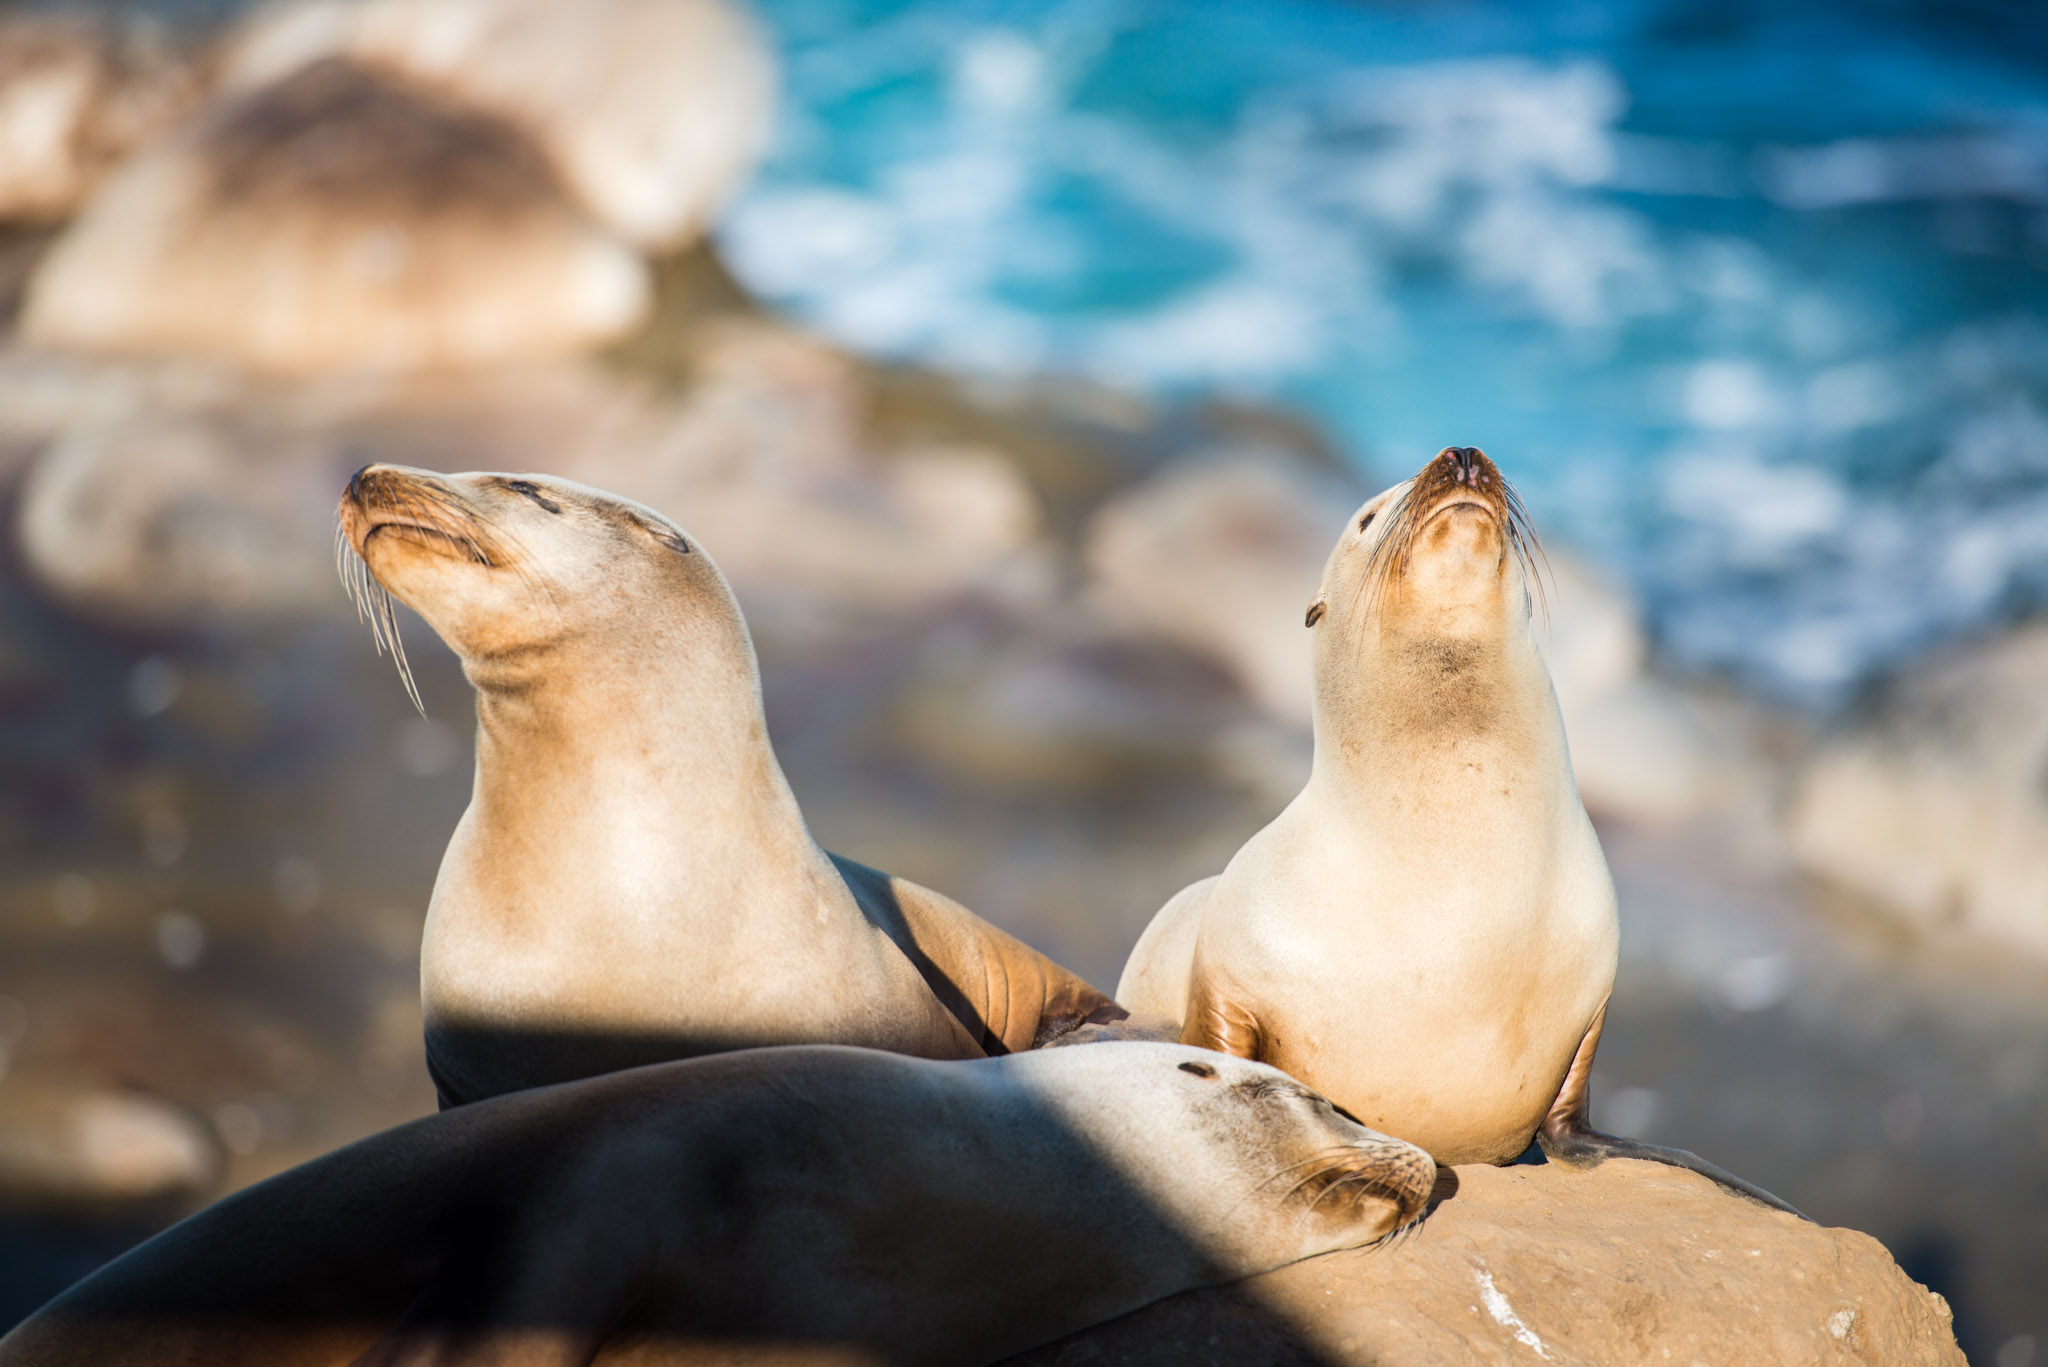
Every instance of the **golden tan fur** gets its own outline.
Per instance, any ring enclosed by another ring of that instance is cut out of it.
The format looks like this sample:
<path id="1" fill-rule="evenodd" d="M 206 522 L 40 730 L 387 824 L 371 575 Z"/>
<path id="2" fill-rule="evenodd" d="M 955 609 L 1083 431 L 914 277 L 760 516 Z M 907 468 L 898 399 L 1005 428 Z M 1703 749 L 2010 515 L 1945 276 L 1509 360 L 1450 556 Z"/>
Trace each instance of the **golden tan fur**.
<path id="1" fill-rule="evenodd" d="M 1268 1061 L 1322 1091 L 1370 1126 L 1418 1143 L 1444 1163 L 1509 1161 L 1527 1148 L 1613 985 L 1618 929 L 1612 881 L 1573 782 L 1562 723 L 1532 628 L 1527 532 L 1518 505 L 1484 455 L 1452 449 L 1357 511 L 1330 557 L 1309 622 L 1315 633 L 1315 763 L 1306 789 L 1214 877 L 1172 899 L 1137 943 L 1118 989 L 1125 1007 L 1182 1021 L 1181 1039 Z"/>
<path id="2" fill-rule="evenodd" d="M 341 504 L 342 535 L 381 587 L 418 611 L 457 652 L 478 695 L 478 751 L 475 796 L 451 839 L 431 903 L 421 959 L 431 1061 L 447 1100 L 462 1100 L 636 1063 L 764 1043 L 849 1043 L 942 1059 L 1025 1048 L 1117 1010 L 1103 994 L 945 898 L 828 854 L 813 841 L 768 741 L 754 652 L 736 601 L 703 547 L 652 511 L 598 491 L 537 475 L 438 475 L 380 465 L 359 473 Z"/>

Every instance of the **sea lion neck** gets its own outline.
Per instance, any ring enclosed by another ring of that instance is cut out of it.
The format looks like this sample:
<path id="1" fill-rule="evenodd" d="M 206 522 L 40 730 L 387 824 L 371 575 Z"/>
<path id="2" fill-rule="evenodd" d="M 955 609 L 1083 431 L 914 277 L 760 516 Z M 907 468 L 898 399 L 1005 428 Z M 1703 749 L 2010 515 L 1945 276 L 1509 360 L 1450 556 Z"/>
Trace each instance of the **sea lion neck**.
<path id="1" fill-rule="evenodd" d="M 463 661 L 478 696 L 477 800 L 501 820 L 528 813 L 585 823 L 624 803 L 642 812 L 675 809 L 680 841 L 702 823 L 679 820 L 713 789 L 754 799 L 754 811 L 729 813 L 727 819 L 791 828 L 791 835 L 804 841 L 802 817 L 769 744 L 757 663 L 743 632 L 700 623 L 642 636 L 629 649 L 603 631 L 567 635 L 547 643 Z"/>
<path id="2" fill-rule="evenodd" d="M 1479 783 L 1541 771 L 1563 751 L 1562 729 L 1547 672 L 1526 619 L 1507 611 L 1484 631 L 1445 634 L 1383 626 L 1370 619 L 1352 624 L 1351 640 L 1333 634 L 1317 643 L 1319 655 L 1350 654 L 1343 668 L 1333 659 L 1319 658 L 1314 709 L 1315 748 L 1311 784 L 1410 802 L 1418 779 L 1448 798 L 1467 772 Z"/>

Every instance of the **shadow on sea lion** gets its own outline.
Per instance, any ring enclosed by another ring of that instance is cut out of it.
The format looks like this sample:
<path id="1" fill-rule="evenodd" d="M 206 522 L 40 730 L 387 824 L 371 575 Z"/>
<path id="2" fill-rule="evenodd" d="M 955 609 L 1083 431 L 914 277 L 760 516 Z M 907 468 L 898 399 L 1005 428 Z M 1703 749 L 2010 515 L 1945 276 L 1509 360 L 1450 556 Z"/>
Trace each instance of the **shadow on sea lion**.
<path id="1" fill-rule="evenodd" d="M 477 770 L 473 799 L 452 837 L 432 897 L 421 950 L 428 1060 L 445 1105 L 642 1063 L 755 1045 L 841 1042 L 931 1058 L 970 1058 L 1034 1048 L 1085 1024 L 1124 1015 L 1105 994 L 944 896 L 823 851 L 812 838 L 769 742 L 753 645 L 730 587 L 703 546 L 655 511 L 594 489 L 538 475 L 450 475 L 376 464 L 357 473 L 340 502 L 338 551 L 346 580 L 401 663 L 392 598 L 414 607 L 456 652 L 477 694 Z"/>
<path id="2" fill-rule="evenodd" d="M 1304 791 L 1216 875 L 1181 891 L 1157 914 L 1132 951 L 1117 992 L 1134 1017 L 1179 1021 L 1179 1040 L 1270 1063 L 1324 1092 L 1368 1124 L 1423 1145 L 1441 1164 L 1512 1162 L 1535 1141 L 1550 1160 L 1579 1166 L 1622 1155 L 1690 1168 L 1753 1200 L 1796 1214 L 1785 1202 L 1689 1153 L 1599 1133 L 1588 1122 L 1591 1066 L 1615 978 L 1619 929 L 1614 884 L 1575 785 L 1562 720 L 1531 618 L 1535 537 L 1517 496 L 1482 451 L 1454 446 L 1356 511 L 1331 554 L 1305 622 L 1315 632 L 1314 763 Z"/>
<path id="3" fill-rule="evenodd" d="M 1368 1131 L 1272 1068 L 1178 1045 L 1124 1042 L 950 1065 L 833 1045 L 763 1049 L 657 1066 L 503 1097 L 416 1121 L 326 1155 L 215 1204 L 87 1278 L 0 1341 L 0 1367 L 102 1367 L 165 1362 L 306 1367 L 323 1364 L 863 1362 L 965 1367 L 1029 1348 L 1176 1293 L 1388 1237 L 1421 1216 L 1438 1172 L 1421 1149 Z"/>

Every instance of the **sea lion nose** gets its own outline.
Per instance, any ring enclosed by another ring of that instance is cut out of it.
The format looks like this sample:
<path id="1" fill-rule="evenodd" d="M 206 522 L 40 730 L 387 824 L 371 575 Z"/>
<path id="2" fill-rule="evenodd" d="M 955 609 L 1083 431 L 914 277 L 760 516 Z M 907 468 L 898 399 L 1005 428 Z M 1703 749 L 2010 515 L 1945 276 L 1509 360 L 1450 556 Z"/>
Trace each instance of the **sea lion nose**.
<path id="1" fill-rule="evenodd" d="M 372 461 L 360 468 L 351 476 L 344 495 L 360 503 L 372 494 L 381 490 L 388 494 L 395 479 L 402 480 L 404 476 L 402 471 L 384 463 Z"/>
<path id="2" fill-rule="evenodd" d="M 1475 447 L 1446 447 L 1440 455 L 1450 466 L 1453 482 L 1475 488 L 1484 483 L 1489 463 L 1480 449 Z"/>

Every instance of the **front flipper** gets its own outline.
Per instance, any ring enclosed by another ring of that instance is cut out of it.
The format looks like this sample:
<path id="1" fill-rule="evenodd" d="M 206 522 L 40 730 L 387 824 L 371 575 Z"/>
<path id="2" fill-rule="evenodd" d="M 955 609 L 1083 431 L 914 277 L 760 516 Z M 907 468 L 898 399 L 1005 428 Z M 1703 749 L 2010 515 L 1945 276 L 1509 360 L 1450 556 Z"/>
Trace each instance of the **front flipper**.
<path id="1" fill-rule="evenodd" d="M 837 855 L 829 855 L 865 913 L 897 943 L 944 1006 L 957 1017 L 982 1049 L 992 1056 L 1043 1047 L 1083 1027 L 1119 1022 L 1129 1014 L 1107 995 L 1020 940 L 991 925 L 948 897 Z"/>
<path id="2" fill-rule="evenodd" d="M 1261 1062 L 1272 1062 L 1265 1053 L 1267 1043 L 1255 1015 L 1247 1004 L 1222 990 L 1212 977 L 1200 973 L 1199 966 L 1192 976 L 1186 1015 L 1179 1038 L 1181 1043 Z"/>
<path id="3" fill-rule="evenodd" d="M 1699 1173 L 1731 1191 L 1772 1208 L 1810 1219 L 1788 1203 L 1684 1150 L 1653 1145 L 1600 1132 L 1589 1125 L 1591 1068 L 1607 1009 L 1604 1001 L 1583 1037 L 1560 1092 L 1538 1130 L 1537 1141 L 1547 1159 L 1567 1168 L 1587 1169 L 1610 1157 L 1633 1158 L 1670 1165 Z"/>

